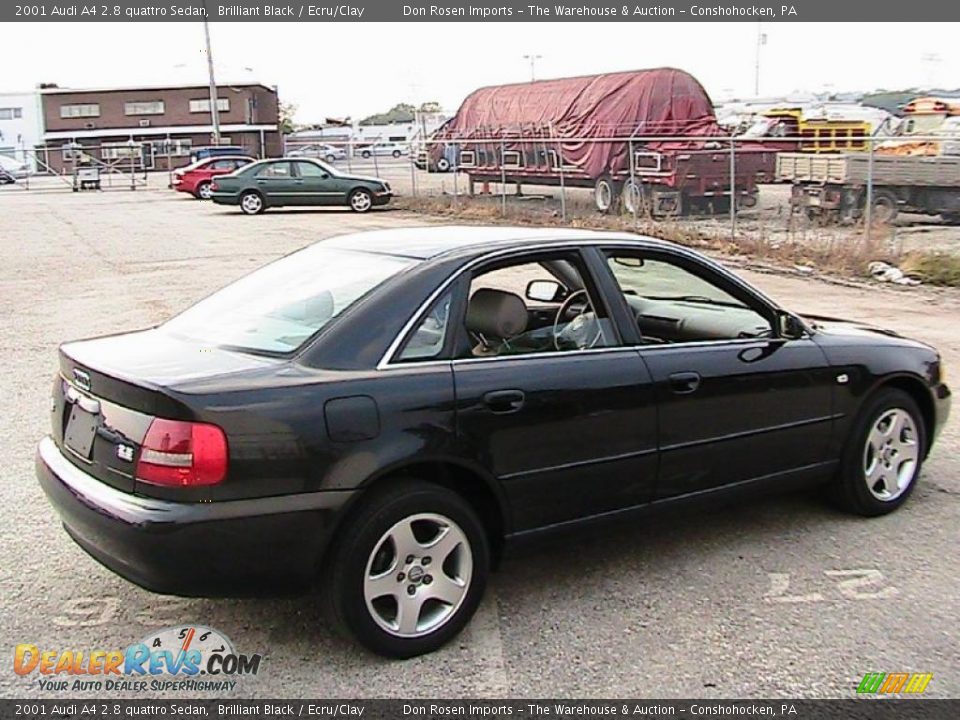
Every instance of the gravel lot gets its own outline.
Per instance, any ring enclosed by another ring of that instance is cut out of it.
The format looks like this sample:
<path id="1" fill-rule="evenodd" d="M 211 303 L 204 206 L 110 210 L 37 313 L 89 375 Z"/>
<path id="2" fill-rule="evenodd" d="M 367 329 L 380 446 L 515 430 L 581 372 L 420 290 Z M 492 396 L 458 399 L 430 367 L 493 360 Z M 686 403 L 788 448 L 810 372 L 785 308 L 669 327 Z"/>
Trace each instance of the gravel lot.
<path id="1" fill-rule="evenodd" d="M 0 194 L 0 237 L 5 256 L 0 275 L 0 333 L 6 370 L 0 376 L 2 454 L 8 469 L 1 487 L 0 626 L 7 654 L 16 643 L 32 642 L 46 649 L 122 648 L 160 627 L 189 621 L 215 627 L 233 639 L 240 652 L 265 654 L 260 675 L 240 680 L 232 697 L 294 697 L 849 697 L 866 671 L 934 672 L 928 696 L 960 697 L 958 565 L 956 547 L 960 517 L 960 421 L 948 426 L 909 505 L 891 516 L 870 521 L 841 515 L 809 496 L 779 497 L 552 540 L 509 557 L 493 580 L 486 602 L 465 635 L 438 654 L 405 662 L 384 662 L 331 635 L 311 597 L 246 600 L 185 600 L 152 595 L 112 575 L 84 554 L 66 537 L 33 477 L 33 447 L 47 429 L 50 385 L 56 366 L 56 346 L 63 340 L 137 328 L 157 322 L 245 272 L 305 244 L 345 231 L 423 223 L 415 216 L 388 210 L 361 216 L 337 210 L 271 212 L 252 218 L 161 189 L 137 192 Z M 760 288 L 796 310 L 851 316 L 894 328 L 938 345 L 954 375 L 960 367 L 960 293 L 851 287 L 800 278 L 745 272 Z M 0 696 L 55 696 L 6 668 L 0 675 Z"/>

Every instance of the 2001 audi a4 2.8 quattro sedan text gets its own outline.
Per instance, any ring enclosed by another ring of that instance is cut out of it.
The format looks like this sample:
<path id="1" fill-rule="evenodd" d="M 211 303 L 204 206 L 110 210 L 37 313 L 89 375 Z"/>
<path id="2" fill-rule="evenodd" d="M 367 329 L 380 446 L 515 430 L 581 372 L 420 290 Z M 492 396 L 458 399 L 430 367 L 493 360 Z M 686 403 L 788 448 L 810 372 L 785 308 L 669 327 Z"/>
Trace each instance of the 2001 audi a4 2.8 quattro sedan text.
<path id="1" fill-rule="evenodd" d="M 754 487 L 790 488 L 820 482 L 845 509 L 867 516 L 889 513 L 907 500 L 948 410 L 949 396 L 938 353 L 926 345 L 856 323 L 794 316 L 717 264 L 678 245 L 626 234 L 520 228 L 432 227 L 360 233 L 314 244 L 238 280 L 155 329 L 63 344 L 53 392 L 52 433 L 39 444 L 36 473 L 70 536 L 96 559 L 125 578 L 154 591 L 186 595 L 214 595 L 316 581 L 332 620 L 377 653 L 405 657 L 437 649 L 463 628 L 479 604 L 489 571 L 507 541 L 593 519 Z"/>

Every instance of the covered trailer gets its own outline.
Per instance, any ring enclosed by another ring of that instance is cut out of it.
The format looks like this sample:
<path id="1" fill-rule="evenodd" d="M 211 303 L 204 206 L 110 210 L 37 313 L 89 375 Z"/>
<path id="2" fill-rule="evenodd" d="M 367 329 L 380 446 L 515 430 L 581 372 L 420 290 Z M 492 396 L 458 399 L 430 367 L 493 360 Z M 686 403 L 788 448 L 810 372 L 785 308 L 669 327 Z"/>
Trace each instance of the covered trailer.
<path id="1" fill-rule="evenodd" d="M 605 212 L 617 209 L 621 196 L 629 212 L 641 207 L 659 216 L 694 210 L 730 207 L 732 166 L 736 194 L 746 205 L 755 202 L 758 180 L 766 180 L 764 168 L 772 168 L 774 152 L 739 141 L 731 159 L 729 135 L 717 124 L 710 99 L 699 82 L 686 72 L 669 67 L 486 87 L 469 94 L 455 115 L 433 136 L 420 162 L 430 169 L 444 170 L 453 166 L 468 174 L 472 182 L 480 181 L 592 187 L 598 209 Z"/>

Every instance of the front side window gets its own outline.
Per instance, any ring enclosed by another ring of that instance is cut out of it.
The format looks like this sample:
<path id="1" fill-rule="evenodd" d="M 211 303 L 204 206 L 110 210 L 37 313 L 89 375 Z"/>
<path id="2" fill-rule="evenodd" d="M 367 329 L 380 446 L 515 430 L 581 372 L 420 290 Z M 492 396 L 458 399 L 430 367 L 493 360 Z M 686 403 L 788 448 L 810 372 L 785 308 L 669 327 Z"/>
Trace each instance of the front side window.
<path id="1" fill-rule="evenodd" d="M 322 243 L 292 254 L 260 269 L 208 297 L 160 327 L 161 331 L 212 345 L 272 353 L 287 353 L 297 350 L 314 334 L 356 301 L 400 272 L 414 265 L 418 261 L 394 256 L 378 255 L 324 247 Z"/>
<path id="2" fill-rule="evenodd" d="M 644 342 L 656 344 L 663 343 L 694 342 L 772 336 L 772 327 L 768 319 L 744 302 L 710 280 L 672 261 L 642 256 L 635 253 L 607 252 L 608 265 L 619 286 L 625 301 L 636 320 Z"/>
<path id="3" fill-rule="evenodd" d="M 498 357 L 550 352 L 563 352 L 615 346 L 617 342 L 614 330 L 602 304 L 597 302 L 596 294 L 586 281 L 586 275 L 577 257 L 569 253 L 558 254 L 498 264 L 474 274 L 470 286 L 464 326 L 468 340 L 468 349 L 461 353 L 461 357 Z"/>
<path id="4" fill-rule="evenodd" d="M 312 178 L 323 178 L 329 176 L 329 174 L 324 168 L 317 164 L 308 162 L 297 162 L 297 168 L 298 172 L 301 177 Z"/>

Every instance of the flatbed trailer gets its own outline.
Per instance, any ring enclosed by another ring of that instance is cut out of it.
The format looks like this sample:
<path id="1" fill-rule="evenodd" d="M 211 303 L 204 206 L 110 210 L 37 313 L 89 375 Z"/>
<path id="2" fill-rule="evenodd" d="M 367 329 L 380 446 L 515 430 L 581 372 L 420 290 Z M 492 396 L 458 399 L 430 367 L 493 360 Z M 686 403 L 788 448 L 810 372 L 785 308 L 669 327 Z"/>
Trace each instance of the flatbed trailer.
<path id="1" fill-rule="evenodd" d="M 871 176 L 872 216 L 876 221 L 891 222 L 900 211 L 940 216 L 951 222 L 960 221 L 960 156 L 898 156 L 858 153 L 812 155 L 801 153 L 780 153 L 777 158 L 777 180 L 792 183 L 791 204 L 794 210 L 803 211 L 811 217 L 850 222 L 862 217 L 866 206 L 867 188 Z"/>

